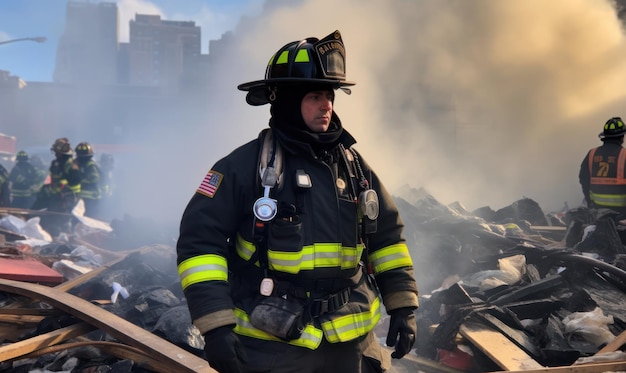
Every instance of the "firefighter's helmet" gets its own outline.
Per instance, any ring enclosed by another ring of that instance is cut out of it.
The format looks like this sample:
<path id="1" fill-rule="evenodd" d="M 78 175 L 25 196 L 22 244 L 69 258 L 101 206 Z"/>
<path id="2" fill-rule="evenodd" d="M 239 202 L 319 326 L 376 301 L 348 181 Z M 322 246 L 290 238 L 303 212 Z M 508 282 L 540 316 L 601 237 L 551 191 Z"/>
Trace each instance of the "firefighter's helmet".
<path id="1" fill-rule="evenodd" d="M 64 137 L 65 138 L 58 138 L 53 144 L 51 148 L 51 151 L 57 154 L 69 155 L 73 154 L 71 146 L 68 139 Z"/>
<path id="2" fill-rule="evenodd" d="M 82 142 L 77 145 L 75 150 L 76 154 L 77 157 L 81 158 L 90 157 L 94 154 L 92 146 L 87 142 Z"/>
<path id="3" fill-rule="evenodd" d="M 357 84 L 346 80 L 346 57 L 345 48 L 339 31 L 338 30 L 320 40 L 314 37 L 288 43 L 278 50 L 270 59 L 265 74 L 265 79 L 240 84 L 237 89 L 247 91 L 246 100 L 249 104 L 254 106 L 263 105 L 273 101 L 276 88 L 282 85 L 294 85 L 311 84 L 323 86 L 327 86 L 332 89 L 341 89 L 350 95 L 350 91 L 347 87 Z"/>
<path id="4" fill-rule="evenodd" d="M 29 160 L 29 156 L 25 151 L 21 150 L 16 155 L 16 161 L 19 162 L 24 162 Z"/>
<path id="5" fill-rule="evenodd" d="M 601 139 L 604 138 L 618 137 L 623 136 L 626 132 L 626 126 L 623 121 L 620 117 L 614 117 L 606 121 L 604 125 L 603 132 L 598 135 Z"/>

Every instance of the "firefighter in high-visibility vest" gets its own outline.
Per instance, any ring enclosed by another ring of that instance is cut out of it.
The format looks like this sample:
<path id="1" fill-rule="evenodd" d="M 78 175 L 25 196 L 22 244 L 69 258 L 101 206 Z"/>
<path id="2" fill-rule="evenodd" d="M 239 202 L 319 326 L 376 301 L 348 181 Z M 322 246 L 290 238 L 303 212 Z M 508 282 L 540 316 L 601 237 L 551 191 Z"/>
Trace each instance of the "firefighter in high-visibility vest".
<path id="1" fill-rule="evenodd" d="M 42 186 L 47 173 L 42 170 L 37 168 L 31 163 L 30 158 L 27 152 L 22 150 L 16 154 L 16 162 L 11 171 L 9 176 L 11 195 L 11 207 L 19 208 L 30 209 L 34 202 L 36 195 Z"/>
<path id="2" fill-rule="evenodd" d="M 81 188 L 78 196 L 83 200 L 85 208 L 84 215 L 93 218 L 100 218 L 100 202 L 102 198 L 102 194 L 100 186 L 101 178 L 101 173 L 99 167 L 93 159 L 94 152 L 92 146 L 87 142 L 80 142 L 75 149 L 75 160 L 79 167 L 81 175 Z"/>
<path id="3" fill-rule="evenodd" d="M 247 92 L 246 101 L 252 105 L 270 104 L 271 119 L 258 138 L 236 149 L 213 165 L 190 200 L 182 216 L 177 246 L 178 270 L 193 323 L 205 337 L 205 357 L 211 366 L 223 372 L 383 372 L 391 366 L 389 356 L 382 348 L 373 331 L 384 310 L 391 316 L 386 345 L 394 347 L 393 358 L 401 358 L 411 350 L 417 335 L 415 312 L 418 306 L 418 291 L 413 272 L 413 263 L 403 235 L 403 223 L 394 202 L 376 174 L 353 147 L 356 141 L 344 128 L 333 108 L 335 91 L 339 89 L 347 93 L 353 83 L 345 79 L 345 49 L 339 30 L 322 39 L 309 38 L 288 43 L 270 59 L 264 80 L 242 84 L 237 88 Z"/>
<path id="4" fill-rule="evenodd" d="M 67 138 L 58 138 L 53 144 L 50 151 L 55 155 L 55 159 L 51 162 L 49 170 L 50 183 L 44 185 L 39 192 L 32 208 L 34 210 L 44 209 L 54 214 L 42 214 L 40 223 L 41 227 L 53 236 L 58 236 L 61 232 L 71 233 L 71 226 L 72 218 L 71 213 L 78 202 L 81 188 L 81 176 L 78 165 L 73 159 L 73 150 Z"/>
<path id="5" fill-rule="evenodd" d="M 626 131 L 626 126 L 620 117 L 613 117 L 606 121 L 602 131 L 598 136 L 604 144 L 588 151 L 580 166 L 579 179 L 587 206 L 591 208 L 606 208 L 611 209 L 619 213 L 621 218 L 626 218 L 626 151 L 623 146 L 624 138 Z"/>

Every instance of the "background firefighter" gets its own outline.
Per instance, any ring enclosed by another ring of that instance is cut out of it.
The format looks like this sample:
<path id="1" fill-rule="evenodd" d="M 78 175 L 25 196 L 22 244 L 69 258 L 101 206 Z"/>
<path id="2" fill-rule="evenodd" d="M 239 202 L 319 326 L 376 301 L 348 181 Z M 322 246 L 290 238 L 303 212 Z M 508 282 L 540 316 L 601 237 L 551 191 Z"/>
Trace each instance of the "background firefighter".
<path id="1" fill-rule="evenodd" d="M 36 210 L 45 209 L 53 214 L 42 214 L 40 223 L 41 227 L 53 236 L 57 236 L 62 232 L 71 232 L 71 225 L 72 219 L 71 212 L 78 202 L 81 185 L 81 177 L 78 165 L 73 159 L 73 150 L 67 138 L 58 138 L 52 145 L 51 150 L 54 154 L 55 158 L 51 163 L 49 170 L 50 183 L 43 186 L 39 192 L 31 209 Z"/>
<path id="2" fill-rule="evenodd" d="M 397 209 L 378 177 L 352 146 L 356 141 L 344 128 L 333 108 L 335 90 L 349 91 L 345 73 L 345 49 L 339 30 L 322 39 L 310 38 L 285 44 L 270 60 L 264 79 L 240 85 L 239 89 L 247 91 L 246 100 L 251 105 L 271 104 L 269 129 L 262 130 L 258 138 L 240 147 L 214 164 L 189 202 L 182 217 L 177 248 L 179 273 L 193 322 L 205 337 L 205 355 L 210 364 L 221 372 L 382 372 L 389 368 L 389 357 L 379 344 L 373 331 L 384 308 L 391 316 L 387 345 L 396 347 L 391 357 L 400 358 L 410 351 L 415 341 L 417 330 L 414 315 L 419 300 L 411 258 L 403 236 L 403 225 Z"/>
<path id="3" fill-rule="evenodd" d="M 87 142 L 80 142 L 75 149 L 76 158 L 75 160 L 78 165 L 81 177 L 81 184 L 79 196 L 83 201 L 85 206 L 85 210 L 84 215 L 93 218 L 100 219 L 100 202 L 102 198 L 102 194 L 100 185 L 101 181 L 101 175 L 99 167 L 93 159 L 94 153 L 92 146 Z"/>
<path id="4" fill-rule="evenodd" d="M 614 210 L 619 213 L 618 219 L 626 219 L 626 151 L 623 147 L 624 137 L 626 127 L 621 117 L 614 117 L 606 121 L 602 132 L 598 135 L 603 143 L 601 146 L 591 149 L 587 153 L 580 166 L 579 179 L 587 206 L 591 208 L 606 208 Z"/>
<path id="5" fill-rule="evenodd" d="M 27 209 L 30 209 L 34 202 L 36 195 L 42 187 L 46 174 L 43 170 L 36 168 L 31 162 L 28 154 L 22 150 L 17 153 L 16 158 L 16 162 L 11 171 L 9 176 L 11 195 L 11 207 Z"/>

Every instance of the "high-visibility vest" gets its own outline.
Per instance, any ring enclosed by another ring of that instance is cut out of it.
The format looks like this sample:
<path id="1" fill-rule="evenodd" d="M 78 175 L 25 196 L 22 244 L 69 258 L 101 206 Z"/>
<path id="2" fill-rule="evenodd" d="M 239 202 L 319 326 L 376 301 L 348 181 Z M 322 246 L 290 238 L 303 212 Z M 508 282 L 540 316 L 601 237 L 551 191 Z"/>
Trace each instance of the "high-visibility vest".
<path id="1" fill-rule="evenodd" d="M 608 157 L 612 159 L 607 159 L 600 155 L 596 155 L 596 150 L 599 148 L 595 148 L 590 151 L 588 159 L 590 178 L 590 199 L 595 205 L 609 208 L 612 207 L 626 207 L 626 180 L 625 176 L 626 156 L 626 150 L 622 148 L 617 157 Z M 611 168 L 615 168 L 615 174 Z"/>

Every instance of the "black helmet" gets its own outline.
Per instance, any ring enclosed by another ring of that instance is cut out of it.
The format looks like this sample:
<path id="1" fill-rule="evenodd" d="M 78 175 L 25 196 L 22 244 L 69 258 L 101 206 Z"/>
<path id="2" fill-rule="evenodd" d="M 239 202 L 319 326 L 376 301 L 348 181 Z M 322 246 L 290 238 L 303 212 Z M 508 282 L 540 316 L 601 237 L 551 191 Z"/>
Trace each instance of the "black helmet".
<path id="1" fill-rule="evenodd" d="M 29 160 L 29 156 L 28 155 L 25 151 L 21 150 L 16 155 L 16 161 L 19 162 L 27 161 Z"/>
<path id="2" fill-rule="evenodd" d="M 626 132 L 626 127 L 623 121 L 620 117 L 614 117 L 606 121 L 604 127 L 603 132 L 598 135 L 601 139 L 605 138 L 625 136 L 624 135 Z"/>
<path id="3" fill-rule="evenodd" d="M 92 146 L 87 142 L 82 142 L 77 145 L 75 150 L 77 158 L 78 157 L 90 157 L 94 154 Z"/>
<path id="4" fill-rule="evenodd" d="M 60 154 L 69 155 L 73 154 L 71 146 L 68 139 L 64 137 L 65 138 L 58 138 L 54 143 L 51 148 L 51 151 L 57 154 Z"/>
<path id="5" fill-rule="evenodd" d="M 320 40 L 312 37 L 302 40 L 290 42 L 277 51 L 271 58 L 266 69 L 265 79 L 238 85 L 238 90 L 247 91 L 246 101 L 251 105 L 257 106 L 266 104 L 274 100 L 273 95 L 277 86 L 284 85 L 291 85 L 312 84 L 324 86 L 334 89 L 342 88 L 346 93 L 350 94 L 350 90 L 345 87 L 357 84 L 346 80 L 345 48 L 339 31 L 338 30 Z"/>

